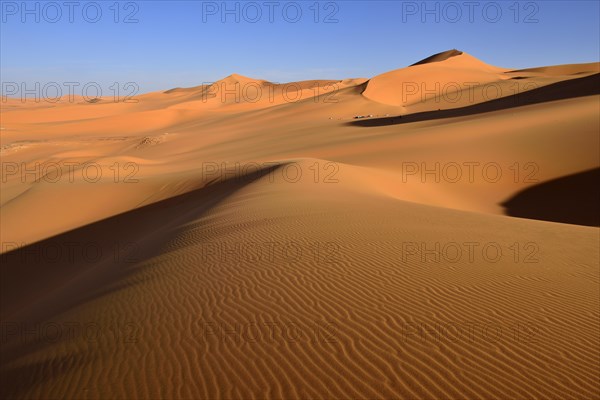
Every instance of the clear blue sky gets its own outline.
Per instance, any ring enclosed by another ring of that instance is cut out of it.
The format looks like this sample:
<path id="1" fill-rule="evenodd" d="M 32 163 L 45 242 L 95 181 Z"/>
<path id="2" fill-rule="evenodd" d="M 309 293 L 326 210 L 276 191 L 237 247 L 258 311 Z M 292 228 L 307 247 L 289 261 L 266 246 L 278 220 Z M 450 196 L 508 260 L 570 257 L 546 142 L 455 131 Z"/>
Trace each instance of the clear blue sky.
<path id="1" fill-rule="evenodd" d="M 22 1 L 2 1 L 0 66 L 2 82 L 99 82 L 103 88 L 114 82 L 136 82 L 142 92 L 192 86 L 216 80 L 233 73 L 280 82 L 308 79 L 338 79 L 352 77 L 369 77 L 408 65 L 437 52 L 457 48 L 494 65 L 518 68 L 567 63 L 593 62 L 600 60 L 599 1 L 475 1 L 468 7 L 465 0 L 453 2 L 391 1 L 321 1 L 316 8 L 314 0 L 292 2 L 286 1 L 226 2 L 184 1 L 122 1 L 114 8 L 115 1 L 79 2 L 71 9 L 63 4 L 67 0 L 27 2 L 28 13 L 23 9 Z M 223 15 L 224 7 L 235 11 Z M 103 14 L 96 17 L 96 4 Z M 298 6 L 303 15 L 297 17 Z"/>

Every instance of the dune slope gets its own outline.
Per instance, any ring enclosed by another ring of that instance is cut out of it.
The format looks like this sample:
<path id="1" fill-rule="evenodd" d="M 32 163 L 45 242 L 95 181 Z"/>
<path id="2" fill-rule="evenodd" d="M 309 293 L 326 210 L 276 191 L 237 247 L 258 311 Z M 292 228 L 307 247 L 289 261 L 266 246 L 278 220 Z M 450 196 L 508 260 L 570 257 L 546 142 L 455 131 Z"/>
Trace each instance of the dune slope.
<path id="1" fill-rule="evenodd" d="M 185 398 L 343 397 L 416 398 L 509 397 L 513 398 L 592 397 L 598 393 L 597 368 L 600 357 L 594 344 L 598 333 L 598 308 L 597 229 L 459 212 L 402 202 L 354 185 L 315 183 L 309 180 L 291 184 L 280 178 L 281 167 L 273 170 L 274 180 L 270 182 L 268 174 L 238 182 L 227 182 L 144 208 L 83 228 L 74 237 L 98 237 L 112 231 L 115 241 L 136 241 L 136 250 L 122 264 L 112 263 L 112 271 L 87 264 L 87 275 L 61 289 L 72 303 L 51 295 L 42 302 L 46 313 L 55 304 L 50 320 L 57 326 L 95 327 L 93 338 L 76 327 L 74 336 L 50 343 L 46 337 L 23 343 L 12 334 L 5 349 L 8 359 L 3 366 L 3 395 L 20 397 Z M 19 268 L 12 260 L 27 257 L 25 249 L 6 255 L 5 268 Z M 341 179 L 362 174 L 347 168 Z M 152 234 L 143 237 L 136 230 L 145 229 Z M 54 241 L 72 241 L 72 234 Z M 311 165 L 313 160 L 302 160 L 299 165 Z M 128 221 L 146 221 L 145 227 Z M 122 227 L 116 237 L 113 225 Z M 437 245 L 450 250 L 433 251 Z M 473 243 L 470 256 L 466 243 Z"/>

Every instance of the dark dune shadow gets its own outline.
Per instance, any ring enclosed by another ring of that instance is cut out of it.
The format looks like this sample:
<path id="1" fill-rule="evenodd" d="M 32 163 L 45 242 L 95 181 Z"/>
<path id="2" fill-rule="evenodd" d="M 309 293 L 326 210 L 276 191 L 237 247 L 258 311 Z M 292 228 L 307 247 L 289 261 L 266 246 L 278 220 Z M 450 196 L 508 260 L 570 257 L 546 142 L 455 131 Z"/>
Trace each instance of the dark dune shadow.
<path id="1" fill-rule="evenodd" d="M 207 185 L 202 188 L 105 219 L 0 255 L 0 321 L 2 325 L 0 372 L 3 381 L 13 373 L 11 363 L 26 355 L 43 350 L 49 343 L 43 336 L 34 340 L 23 340 L 23 334 L 30 339 L 24 332 L 35 328 L 37 322 L 52 322 L 52 318 L 77 306 L 130 286 L 135 279 L 127 279 L 143 268 L 143 262 L 161 253 L 168 241 L 184 229 L 186 224 L 200 218 L 232 194 L 280 167 L 276 165 L 247 175 Z M 29 368 L 30 373 L 39 373 Z"/>
<path id="2" fill-rule="evenodd" d="M 364 119 L 348 122 L 349 126 L 376 127 L 432 120 L 465 116 L 495 111 L 534 104 L 579 97 L 600 94 L 600 73 L 589 76 L 559 82 L 525 92 L 459 108 L 443 110 L 421 112 L 407 115 L 368 119 Z"/>
<path id="3" fill-rule="evenodd" d="M 552 180 L 527 188 L 501 204 L 505 209 L 505 213 L 510 216 L 572 224 L 600 227 L 600 168 L 595 169 L 586 171 Z"/>
<path id="4" fill-rule="evenodd" d="M 25 389 L 31 388 L 44 382 L 52 380 L 72 369 L 84 367 L 88 362 L 84 360 L 85 356 L 81 354 L 72 354 L 69 355 L 32 363 L 27 365 L 14 366 L 9 368 L 3 369 L 0 375 L 0 395 L 2 399 L 8 399 L 21 398 Z M 39 371 L 33 375 L 32 371 Z"/>

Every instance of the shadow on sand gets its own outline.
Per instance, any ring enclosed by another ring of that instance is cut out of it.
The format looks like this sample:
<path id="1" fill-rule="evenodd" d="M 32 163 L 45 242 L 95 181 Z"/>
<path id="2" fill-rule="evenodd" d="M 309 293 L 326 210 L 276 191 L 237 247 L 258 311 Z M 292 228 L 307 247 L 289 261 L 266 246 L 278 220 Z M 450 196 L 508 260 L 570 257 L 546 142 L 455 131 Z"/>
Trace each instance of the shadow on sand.
<path id="1" fill-rule="evenodd" d="M 48 341 L 44 336 L 24 332 L 35 332 L 36 323 L 51 321 L 59 315 L 85 303 L 136 284 L 134 279 L 127 279 L 145 267 L 144 262 L 163 252 L 167 243 L 185 229 L 190 222 L 197 221 L 229 196 L 280 167 L 276 165 L 247 175 L 215 183 L 210 182 L 200 189 L 120 214 L 8 252 L 0 255 L 0 320 L 2 327 L 0 370 L 0 398 L 18 397 L 25 389 L 45 381 L 48 367 L 56 374 L 61 374 L 72 368 L 79 368 L 93 359 L 93 354 L 69 354 L 64 364 L 59 359 L 46 361 L 43 371 L 39 362 L 19 362 L 22 357 L 42 351 L 49 345 L 56 345 L 67 339 L 69 335 L 60 335 L 59 340 Z"/>
<path id="2" fill-rule="evenodd" d="M 466 116 L 523 106 L 559 100 L 600 94 L 600 73 L 585 77 L 573 79 L 552 84 L 522 93 L 464 107 L 444 110 L 421 112 L 407 115 L 368 119 L 364 119 L 348 122 L 347 125 L 365 127 L 375 127 L 411 123 L 431 120 Z"/>
<path id="3" fill-rule="evenodd" d="M 598 227 L 600 226 L 600 168 L 586 171 L 552 180 L 527 188 L 501 204 L 505 209 L 506 214 L 510 216 L 548 221 Z"/>

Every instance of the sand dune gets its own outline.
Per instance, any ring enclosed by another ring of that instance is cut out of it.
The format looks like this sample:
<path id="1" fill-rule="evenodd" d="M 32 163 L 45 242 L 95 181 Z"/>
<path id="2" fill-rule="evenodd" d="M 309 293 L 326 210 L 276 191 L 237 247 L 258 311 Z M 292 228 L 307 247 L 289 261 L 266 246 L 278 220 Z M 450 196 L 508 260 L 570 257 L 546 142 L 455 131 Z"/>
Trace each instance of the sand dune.
<path id="1" fill-rule="evenodd" d="M 429 98 L 439 97 L 445 95 L 451 99 L 456 98 L 452 94 L 463 89 L 467 86 L 476 87 L 502 80 L 504 69 L 491 66 L 465 53 L 450 55 L 446 52 L 420 62 L 409 67 L 385 73 L 370 79 L 364 94 L 368 99 L 385 104 L 400 106 L 407 106 L 425 101 Z M 465 97 L 463 101 L 472 101 Z"/>
<path id="2" fill-rule="evenodd" d="M 592 191 L 599 166 L 598 63 L 513 70 L 491 66 L 463 52 L 452 50 L 373 78 L 275 83 L 234 74 L 214 83 L 139 95 L 135 103 L 63 101 L 51 105 L 10 100 L 2 104 L 2 151 L 0 307 L 1 327 L 0 398 L 231 398 L 578 399 L 599 397 L 600 325 L 597 191 Z"/>
<path id="3" fill-rule="evenodd" d="M 101 326 L 97 343 L 89 344 L 84 335 L 60 343 L 24 343 L 8 341 L 10 384 L 4 383 L 5 395 L 80 397 L 88 390 L 101 397 L 160 397 L 167 378 L 180 386 L 177 397 L 349 397 L 457 398 L 461 396 L 572 397 L 572 393 L 591 397 L 599 390 L 595 378 L 598 353 L 589 351 L 596 338 L 598 302 L 591 302 L 598 285 L 598 270 L 590 260 L 599 256 L 577 249 L 595 247 L 596 229 L 553 224 L 554 235 L 549 237 L 546 223 L 436 209 L 398 201 L 349 185 L 315 185 L 309 181 L 298 185 L 249 179 L 244 183 L 231 182 L 154 204 L 40 243 L 39 249 L 74 240 L 94 240 L 105 250 L 115 246 L 110 242 L 137 244 L 133 253 L 121 255 L 128 262 L 77 263 L 86 270 L 72 271 L 73 263 L 53 266 L 64 281 L 49 285 L 50 274 L 37 263 L 18 261 L 26 252 L 7 254 L 8 282 L 29 284 L 31 275 L 39 277 L 39 288 L 61 288 L 52 301 L 38 290 L 44 309 L 28 315 L 49 315 L 59 327 L 75 320 L 83 326 Z M 420 254 L 407 253 L 403 245 L 444 241 L 496 243 L 507 253 L 512 243 L 535 243 L 532 263 L 515 262 L 510 252 L 493 264 L 482 259 L 483 253 L 475 252 L 476 262 L 422 262 Z M 129 373 L 111 386 L 102 386 L 103 376 L 93 373 L 109 366 Z M 56 381 L 41 380 L 58 362 L 70 358 Z M 253 250 L 221 254 L 221 246 L 251 246 Z M 115 341 L 108 330 L 110 326 L 119 327 L 125 337 Z M 156 367 L 149 370 L 137 368 L 140 357 Z M 564 247 L 565 236 L 577 242 L 570 251 Z M 28 375 L 21 375 L 17 365 L 31 365 Z M 452 226 L 452 232 L 432 230 L 430 226 Z M 294 253 L 288 256 L 282 249 L 294 242 Z M 2 304 L 18 304 L 17 300 L 4 298 Z M 271 254 L 266 243 L 276 243 Z M 8 309 L 2 312 L 18 321 Z M 260 369 L 250 368 L 260 359 Z M 340 208 L 339 196 L 347 199 Z"/>
<path id="4" fill-rule="evenodd" d="M 510 71 L 512 73 L 538 73 L 541 75 L 562 76 L 571 75 L 577 75 L 595 73 L 600 73 L 600 67 L 598 63 L 588 63 L 586 64 L 569 64 L 553 66 L 549 66 L 534 68 L 521 69 Z"/>

